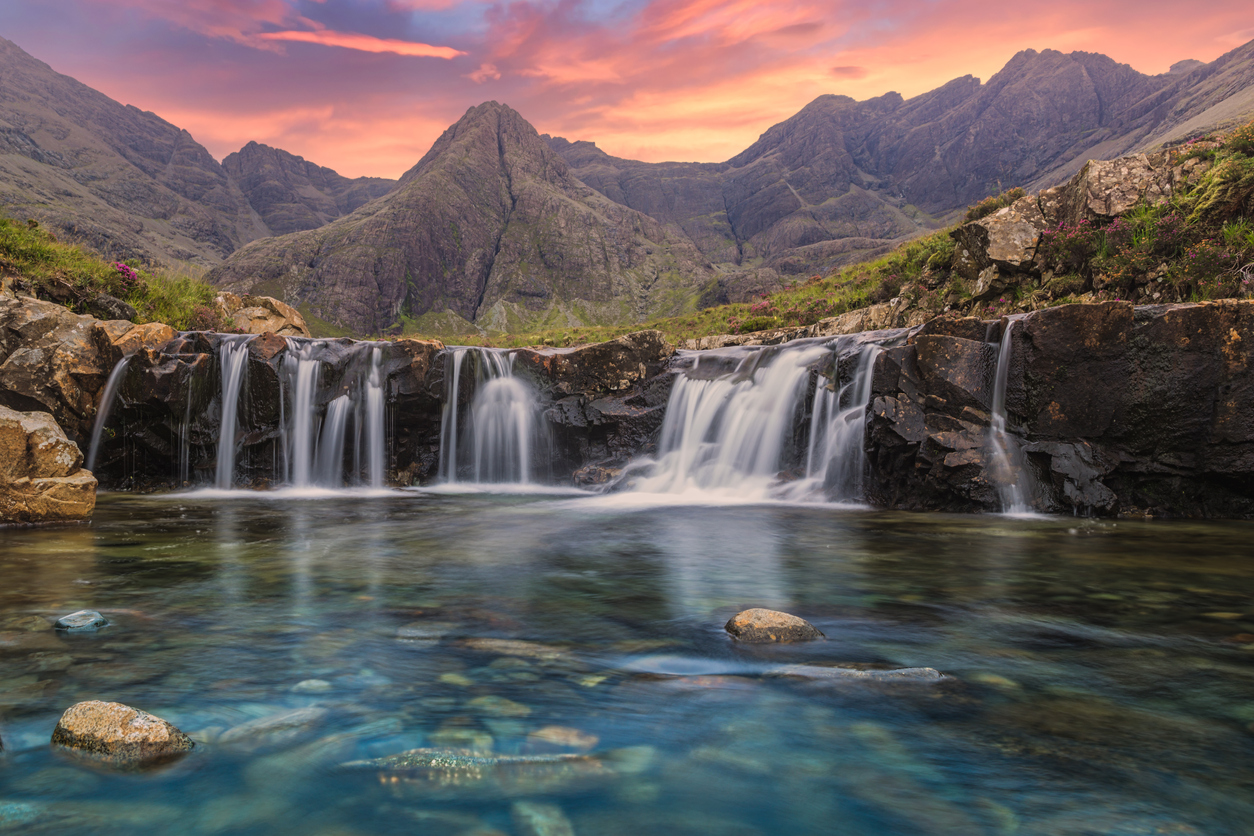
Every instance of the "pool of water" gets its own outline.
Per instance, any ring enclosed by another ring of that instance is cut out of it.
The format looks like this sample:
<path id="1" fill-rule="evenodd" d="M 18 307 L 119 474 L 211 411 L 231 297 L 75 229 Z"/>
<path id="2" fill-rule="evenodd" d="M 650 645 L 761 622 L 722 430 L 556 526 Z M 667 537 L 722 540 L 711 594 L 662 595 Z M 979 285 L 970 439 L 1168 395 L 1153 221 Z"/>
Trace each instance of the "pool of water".
<path id="1" fill-rule="evenodd" d="M 400 491 L 357 495 L 103 495 L 92 525 L 0 531 L 0 831 L 43 833 L 78 827 L 93 833 L 529 834 L 796 834 L 1247 834 L 1254 829 L 1254 524 L 930 516 L 806 505 L 679 506 L 567 496 Z M 159 770 L 115 773 L 53 751 L 48 740 L 62 710 L 85 698 L 124 702 L 166 718 L 200 741 L 189 757 Z M 755 606 L 786 610 L 811 620 L 828 639 L 806 645 L 739 647 L 721 629 L 731 614 Z M 475 750 L 476 766 L 444 781 L 393 770 L 382 759 L 417 748 Z M 832 665 L 872 670 L 925 666 L 947 675 L 940 681 L 829 678 L 821 670 Z M 100 610 L 112 624 L 94 635 L 55 635 L 48 621 L 82 607 Z M 562 752 L 591 754 L 588 760 L 544 761 Z"/>

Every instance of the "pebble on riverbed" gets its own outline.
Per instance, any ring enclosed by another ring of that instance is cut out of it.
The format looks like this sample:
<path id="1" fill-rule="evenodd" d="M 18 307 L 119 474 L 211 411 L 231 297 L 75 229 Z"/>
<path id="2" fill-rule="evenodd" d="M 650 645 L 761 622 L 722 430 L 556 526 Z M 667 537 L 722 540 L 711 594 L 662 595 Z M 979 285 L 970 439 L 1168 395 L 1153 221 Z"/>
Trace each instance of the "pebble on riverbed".
<path id="1" fill-rule="evenodd" d="M 574 836 L 574 828 L 570 821 L 557 804 L 528 801 L 518 801 L 511 806 L 511 814 L 515 829 L 521 836 Z"/>
<path id="2" fill-rule="evenodd" d="M 754 608 L 740 612 L 726 623 L 724 629 L 737 640 L 746 643 L 795 642 L 825 638 L 824 634 L 806 620 L 786 613 L 760 608 Z"/>
<path id="3" fill-rule="evenodd" d="M 55 622 L 55 629 L 67 632 L 93 632 L 110 623 L 99 612 L 88 610 L 81 610 L 62 617 Z"/>
<path id="4" fill-rule="evenodd" d="M 61 717 L 52 735 L 51 743 L 81 753 L 87 754 L 116 765 L 135 766 L 159 763 L 179 757 L 194 747 L 192 739 L 167 721 L 126 705 L 100 701 L 87 701 L 71 706 Z"/>

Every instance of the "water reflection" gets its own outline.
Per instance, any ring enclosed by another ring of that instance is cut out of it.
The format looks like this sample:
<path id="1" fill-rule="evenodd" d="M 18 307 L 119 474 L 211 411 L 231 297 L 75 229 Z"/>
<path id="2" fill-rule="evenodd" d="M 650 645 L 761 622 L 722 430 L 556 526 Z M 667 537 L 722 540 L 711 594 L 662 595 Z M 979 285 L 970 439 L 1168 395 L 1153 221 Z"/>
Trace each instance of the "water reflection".
<path id="1" fill-rule="evenodd" d="M 514 756 L 564 749 L 552 740 L 594 740 L 592 753 L 622 767 L 604 787 L 535 790 L 582 834 L 670 833 L 931 834 L 1243 833 L 1254 816 L 1254 716 L 1249 699 L 1254 657 L 1254 570 L 1247 558 L 1250 524 L 1137 524 L 897 514 L 788 506 L 613 508 L 601 502 L 552 497 L 404 493 L 311 500 L 104 496 L 93 527 L 6 531 L 0 549 L 0 826 L 47 833 L 77 825 L 101 833 L 445 833 L 516 832 L 509 798 L 466 787 L 439 790 L 340 771 L 339 764 L 432 745 Z M 123 700 L 167 717 L 203 741 L 184 767 L 143 777 L 96 772 L 52 756 L 46 742 L 59 713 L 75 701 L 94 698 Z M 750 648 L 728 642 L 719 627 L 733 611 L 750 605 L 790 610 L 817 622 L 829 639 L 809 646 Z M 869 684 L 779 675 L 780 665 L 935 666 L 951 677 L 939 684 Z M 86 605 L 107 611 L 115 625 L 91 637 L 55 636 L 45 620 Z"/>

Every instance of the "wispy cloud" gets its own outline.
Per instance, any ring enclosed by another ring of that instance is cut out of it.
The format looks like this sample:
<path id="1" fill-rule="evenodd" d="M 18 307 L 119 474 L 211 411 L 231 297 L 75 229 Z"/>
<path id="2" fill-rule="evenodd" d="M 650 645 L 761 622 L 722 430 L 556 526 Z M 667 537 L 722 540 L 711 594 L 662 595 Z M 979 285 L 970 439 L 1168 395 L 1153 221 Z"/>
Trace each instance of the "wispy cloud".
<path id="1" fill-rule="evenodd" d="M 398 55 L 416 57 L 430 57 L 450 59 L 468 54 L 454 48 L 393 39 L 383 39 L 355 33 L 339 32 L 323 29 L 312 31 L 283 31 L 258 33 L 254 37 L 263 41 L 286 41 L 308 43 L 355 50 L 372 53 L 390 53 Z"/>

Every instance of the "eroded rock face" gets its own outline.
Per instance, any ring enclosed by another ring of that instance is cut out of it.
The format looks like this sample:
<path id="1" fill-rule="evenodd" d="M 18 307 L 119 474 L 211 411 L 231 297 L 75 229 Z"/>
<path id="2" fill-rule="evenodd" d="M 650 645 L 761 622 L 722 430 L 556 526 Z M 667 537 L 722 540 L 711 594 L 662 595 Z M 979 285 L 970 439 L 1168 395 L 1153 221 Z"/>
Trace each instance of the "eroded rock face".
<path id="1" fill-rule="evenodd" d="M 100 393 L 113 367 L 122 356 L 137 351 L 140 347 L 161 345 L 173 336 L 172 328 L 159 324 L 136 325 L 125 321 L 103 321 L 71 313 L 60 305 L 23 296 L 0 295 L 0 404 L 22 411 L 39 410 L 49 412 L 70 438 L 81 443 L 89 438 Z"/>
<path id="2" fill-rule="evenodd" d="M 1031 313 L 1012 326 L 1006 397 L 1008 428 L 1028 479 L 1031 504 L 1038 510 L 1062 513 L 1147 513 L 1170 515 L 1242 517 L 1254 515 L 1254 496 L 1248 489 L 1254 478 L 1254 302 L 1229 300 L 1202 304 L 1134 307 L 1128 303 L 1060 306 Z M 937 320 L 912 336 L 907 345 L 887 349 L 877 358 L 868 426 L 869 498 L 878 505 L 917 509 L 1002 510 L 989 436 L 992 385 L 1004 323 L 979 341 L 987 326 L 977 320 Z"/>
<path id="3" fill-rule="evenodd" d="M 791 614 L 760 608 L 754 608 L 739 613 L 731 618 L 725 625 L 725 630 L 740 642 L 751 643 L 762 643 L 807 641 L 823 638 L 824 634 L 807 621 Z"/>
<path id="4" fill-rule="evenodd" d="M 68 439 L 50 415 L 42 412 L 21 413 L 0 405 L 0 523 L 37 523 L 88 520 L 94 508 L 96 480 L 91 473 L 81 468 L 83 459 L 79 447 Z"/>
<path id="5" fill-rule="evenodd" d="M 120 766 L 138 766 L 158 764 L 182 756 L 194 747 L 193 740 L 165 720 L 123 704 L 88 700 L 72 706 L 63 714 L 52 734 L 52 744 Z"/>

